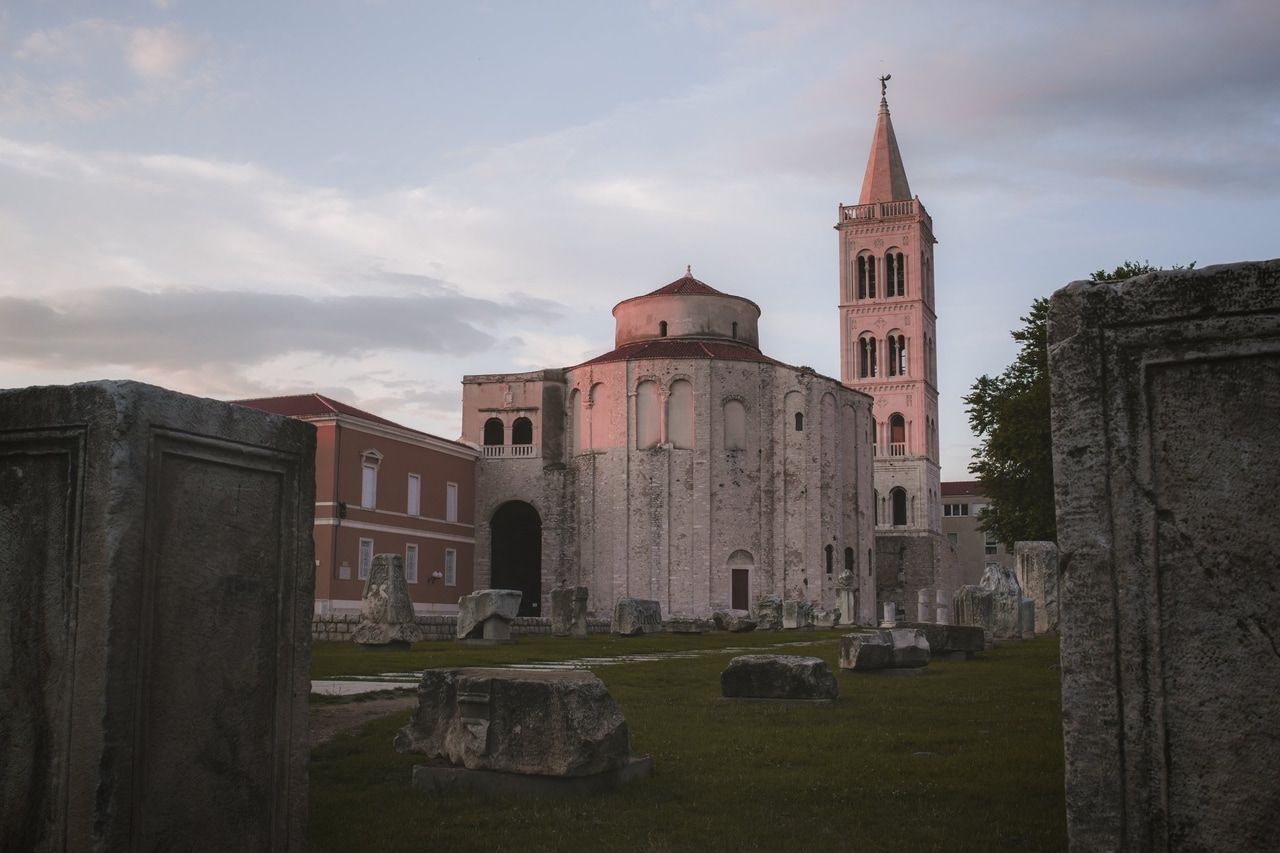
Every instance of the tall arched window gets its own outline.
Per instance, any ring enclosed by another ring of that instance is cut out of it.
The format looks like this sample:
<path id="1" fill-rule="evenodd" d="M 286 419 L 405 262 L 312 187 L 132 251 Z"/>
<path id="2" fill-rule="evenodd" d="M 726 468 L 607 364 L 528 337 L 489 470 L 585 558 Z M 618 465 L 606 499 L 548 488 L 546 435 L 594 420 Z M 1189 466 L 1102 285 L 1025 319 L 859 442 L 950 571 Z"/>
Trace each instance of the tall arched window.
<path id="1" fill-rule="evenodd" d="M 893 413 L 888 420 L 889 428 L 890 456 L 906 456 L 906 441 L 905 418 L 899 413 Z"/>
<path id="2" fill-rule="evenodd" d="M 892 522 L 893 526 L 905 526 L 907 523 L 907 493 L 902 487 L 895 487 L 890 493 L 890 497 L 892 513 Z"/>
<path id="3" fill-rule="evenodd" d="M 876 270 L 875 257 L 869 254 L 865 256 L 866 260 L 867 286 L 867 298 L 875 298 L 876 294 Z"/>
<path id="4" fill-rule="evenodd" d="M 483 434 L 483 442 L 485 446 L 499 446 L 504 444 L 505 427 L 501 419 L 494 417 L 489 419 L 484 423 Z"/>
<path id="5" fill-rule="evenodd" d="M 867 269 L 871 261 L 871 256 L 863 254 L 856 257 L 854 264 L 857 283 L 857 298 L 862 299 L 867 298 L 867 289 L 868 273 Z"/>
<path id="6" fill-rule="evenodd" d="M 854 551 L 852 547 L 846 547 L 844 550 L 844 572 L 854 572 Z"/>
<path id="7" fill-rule="evenodd" d="M 794 429 L 798 432 L 804 430 L 804 417 L 802 412 L 796 412 L 794 416 Z"/>
<path id="8" fill-rule="evenodd" d="M 859 378 L 878 377 L 877 352 L 877 343 L 874 336 L 865 333 L 859 337 L 858 352 L 858 359 L 859 365 L 858 372 Z"/>
<path id="9" fill-rule="evenodd" d="M 668 333 L 668 325 L 667 321 L 659 321 L 659 337 L 666 337 Z"/>
<path id="10" fill-rule="evenodd" d="M 694 448 L 694 395 L 691 383 L 685 380 L 677 380 L 671 386 L 670 393 L 667 403 L 668 408 L 667 441 L 676 448 L 690 449 Z"/>
<path id="11" fill-rule="evenodd" d="M 829 575 L 833 574 L 834 560 L 834 546 L 829 544 L 825 546 L 825 573 Z"/>
<path id="12" fill-rule="evenodd" d="M 907 372 L 907 364 L 905 336 L 899 333 L 891 332 L 886 339 L 888 368 L 888 376 L 905 376 Z"/>
<path id="13" fill-rule="evenodd" d="M 891 297 L 905 295 L 905 261 L 903 253 L 894 248 L 885 253 L 885 295 Z"/>
<path id="14" fill-rule="evenodd" d="M 638 449 L 645 449 L 657 447 L 660 440 L 660 426 L 661 408 L 658 391 L 658 386 L 656 382 L 646 380 L 637 385 L 636 402 L 636 440 Z"/>
<path id="15" fill-rule="evenodd" d="M 531 420 L 526 417 L 520 417 L 515 420 L 512 425 L 512 436 L 511 443 L 514 445 L 529 445 L 533 443 L 533 426 Z"/>
<path id="16" fill-rule="evenodd" d="M 746 434 L 746 414 L 744 404 L 738 400 L 728 400 L 723 406 L 723 437 L 725 450 L 737 450 L 745 448 Z"/>
<path id="17" fill-rule="evenodd" d="M 880 497 L 877 490 L 873 490 L 873 521 L 875 525 L 879 525 L 881 513 L 880 510 Z"/>

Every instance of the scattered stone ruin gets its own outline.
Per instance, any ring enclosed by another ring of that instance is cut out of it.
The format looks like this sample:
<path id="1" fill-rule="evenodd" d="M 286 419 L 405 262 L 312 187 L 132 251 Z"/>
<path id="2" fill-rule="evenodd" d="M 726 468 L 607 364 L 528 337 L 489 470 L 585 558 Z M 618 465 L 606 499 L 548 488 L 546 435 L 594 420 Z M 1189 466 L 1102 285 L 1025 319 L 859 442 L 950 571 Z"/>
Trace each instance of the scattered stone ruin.
<path id="1" fill-rule="evenodd" d="M 838 687 L 835 677 L 822 659 L 814 657 L 764 654 L 754 654 L 733 657 L 721 675 L 722 698 L 757 700 L 805 702 L 829 702 L 838 699 Z"/>
<path id="2" fill-rule="evenodd" d="M 896 628 L 859 631 L 841 637 L 840 650 L 840 668 L 853 671 L 914 670 L 927 666 L 931 658 L 931 649 L 925 631 L 915 628 Z"/>
<path id="3" fill-rule="evenodd" d="M 1276 583 L 1280 533 L 1274 514 L 1280 474 L 1280 260 L 1146 274 L 1117 284 L 1072 283 L 1053 296 L 1049 318 L 1053 445 L 1061 590 L 1060 621 L 1068 832 L 1072 850 L 1273 850 L 1276 816 L 1280 811 L 1280 653 L 1280 584 Z"/>
<path id="4" fill-rule="evenodd" d="M 488 589 L 479 591 L 459 598 L 456 633 L 458 639 L 504 642 L 511 639 L 511 624 L 519 610 L 522 594 L 519 590 Z"/>
<path id="5" fill-rule="evenodd" d="M 625 636 L 635 636 L 640 634 L 661 632 L 663 628 L 660 603 L 658 601 L 630 598 L 622 598 L 617 601 L 614 609 L 613 632 Z"/>
<path id="6" fill-rule="evenodd" d="M 414 787 L 428 792 L 464 788 L 490 793 L 589 793 L 647 774 L 649 761 L 631 758 L 628 725 L 602 681 L 590 672 L 466 668 L 425 670 L 417 691 L 418 704 L 410 721 L 395 737 L 395 749 L 402 753 L 418 753 L 447 765 L 416 765 L 412 776 Z"/>
<path id="7" fill-rule="evenodd" d="M 354 642 L 367 647 L 408 649 L 410 644 L 425 639 L 425 632 L 416 624 L 414 608 L 403 573 L 402 557 L 397 554 L 379 554 L 374 556 L 361 601 L 360 620 L 353 637 Z"/>
<path id="8" fill-rule="evenodd" d="M 158 849 L 303 850 L 306 830 L 310 633 L 313 592 L 314 428 L 307 423 L 132 382 L 91 383 L 0 391 L 0 656 L 6 675 L 0 700 L 0 848 L 16 850 L 153 850 Z"/>
<path id="9" fill-rule="evenodd" d="M 954 620 L 956 624 L 979 626 L 990 632 L 995 639 L 1020 639 L 1023 635 L 1022 593 L 1013 569 L 990 562 L 979 585 L 964 585 L 954 594 Z"/>
<path id="10" fill-rule="evenodd" d="M 1032 631 L 1037 634 L 1058 632 L 1060 587 L 1057 547 L 1055 543 L 1044 541 L 1020 541 L 1015 543 L 1015 573 L 1023 594 L 1034 601 L 1034 615 Z"/>
<path id="11" fill-rule="evenodd" d="M 551 593 L 551 624 L 552 634 L 559 637 L 585 638 L 588 634 L 588 609 L 589 589 L 583 586 L 554 589 Z"/>

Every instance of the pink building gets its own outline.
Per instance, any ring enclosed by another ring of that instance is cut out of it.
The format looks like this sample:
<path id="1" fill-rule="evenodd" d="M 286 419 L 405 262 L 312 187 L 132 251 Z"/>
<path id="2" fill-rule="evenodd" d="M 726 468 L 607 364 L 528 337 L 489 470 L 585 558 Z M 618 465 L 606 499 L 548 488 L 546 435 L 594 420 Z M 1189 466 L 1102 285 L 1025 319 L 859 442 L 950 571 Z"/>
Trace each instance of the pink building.
<path id="1" fill-rule="evenodd" d="M 317 429 L 315 535 L 317 613 L 357 611 L 374 553 L 394 553 L 403 556 L 407 585 L 418 612 L 456 612 L 458 598 L 473 591 L 475 532 L 473 512 L 477 450 L 460 443 L 421 432 L 318 394 L 235 401 L 242 405 L 311 422 Z"/>

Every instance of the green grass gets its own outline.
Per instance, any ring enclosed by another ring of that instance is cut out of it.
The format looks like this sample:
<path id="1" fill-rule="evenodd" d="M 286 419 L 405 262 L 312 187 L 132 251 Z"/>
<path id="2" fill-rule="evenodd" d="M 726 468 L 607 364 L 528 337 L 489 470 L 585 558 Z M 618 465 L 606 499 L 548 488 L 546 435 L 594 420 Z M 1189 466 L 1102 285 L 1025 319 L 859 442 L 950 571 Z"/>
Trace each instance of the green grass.
<path id="1" fill-rule="evenodd" d="M 447 643 L 422 644 L 401 655 L 364 652 L 338 643 L 317 643 L 314 666 L 317 677 L 445 666 L 494 664 L 617 654 L 768 644 L 790 639 L 821 641 L 791 653 L 822 656 L 838 675 L 842 699 L 833 706 L 805 707 L 717 703 L 720 673 L 733 653 L 597 668 L 630 724 L 633 753 L 653 755 L 653 775 L 609 794 L 585 799 L 523 800 L 457 795 L 429 799 L 408 788 L 410 767 L 421 758 L 397 755 L 389 744 L 405 715 L 376 720 L 313 751 L 310 773 L 310 844 L 313 850 L 635 850 L 1048 851 L 1066 849 L 1057 640 L 1050 638 L 1007 644 L 967 662 L 936 661 L 918 677 L 844 673 L 836 669 L 837 631 L 798 635 L 760 634 L 588 638 L 580 641 L 530 638 L 510 646 L 470 647 Z"/>

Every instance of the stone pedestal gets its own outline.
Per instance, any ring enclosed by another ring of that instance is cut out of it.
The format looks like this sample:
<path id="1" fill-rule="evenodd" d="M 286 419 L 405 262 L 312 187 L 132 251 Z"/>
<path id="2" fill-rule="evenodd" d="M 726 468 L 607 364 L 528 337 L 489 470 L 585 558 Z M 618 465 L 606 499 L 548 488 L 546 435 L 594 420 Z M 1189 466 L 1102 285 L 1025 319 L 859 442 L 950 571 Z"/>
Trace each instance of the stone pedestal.
<path id="1" fill-rule="evenodd" d="M 660 602 L 653 600 L 622 598 L 615 605 L 612 629 L 614 633 L 627 636 L 661 632 L 663 628 Z"/>
<path id="2" fill-rule="evenodd" d="M 782 620 L 784 629 L 800 629 L 813 627 L 813 606 L 809 602 L 801 600 L 784 600 Z"/>
<path id="3" fill-rule="evenodd" d="M 374 648 L 385 648 L 389 647 L 407 649 L 411 643 L 423 641 L 426 632 L 416 623 L 414 608 L 403 573 L 402 557 L 397 554 L 379 554 L 374 557 L 361 602 L 360 621 L 353 635 L 353 641 L 363 646 Z"/>
<path id="4" fill-rule="evenodd" d="M 307 727 L 313 589 L 314 427 L 302 422 L 132 382 L 97 383 L 0 391 L 0 667 L 6 675 L 0 693 L 0 847 L 16 850 L 152 850 L 156 849 L 301 850 L 305 846 Z"/>
<path id="5" fill-rule="evenodd" d="M 933 596 L 929 590 L 925 589 L 921 589 L 917 591 L 917 622 L 926 623 L 933 621 L 930 612 Z"/>
<path id="6" fill-rule="evenodd" d="M 510 639 L 510 624 L 517 615 L 523 592 L 516 590 L 489 589 L 476 592 L 459 598 L 456 632 L 458 639 L 479 639 L 493 641 L 506 641 Z"/>
<path id="7" fill-rule="evenodd" d="M 858 603 L 859 593 L 857 585 L 857 579 L 853 572 L 846 570 L 839 576 L 837 584 L 837 604 L 844 623 L 850 625 L 857 624 L 859 619 Z"/>
<path id="8" fill-rule="evenodd" d="M 1061 588 L 1060 619 L 1067 826 L 1072 851 L 1275 849 L 1275 816 L 1280 812 L 1280 653 L 1280 585 L 1277 580 L 1280 529 L 1275 512 L 1280 470 L 1280 260 L 1147 274 L 1118 284 L 1073 283 L 1053 296 L 1049 317 L 1053 447 Z"/>
<path id="9" fill-rule="evenodd" d="M 895 602 L 884 602 L 882 606 L 883 614 L 881 626 L 891 628 L 896 624 L 897 611 Z"/>

